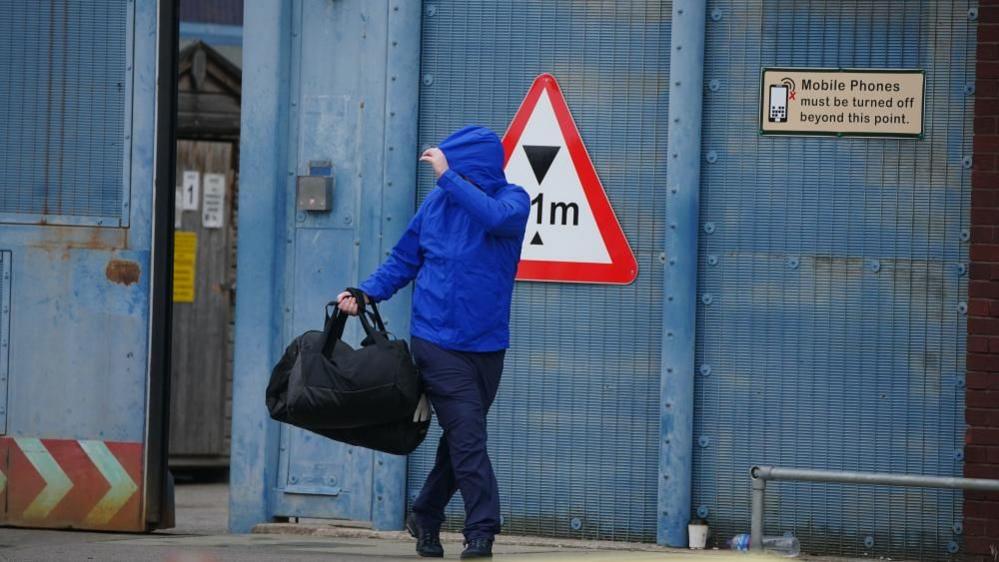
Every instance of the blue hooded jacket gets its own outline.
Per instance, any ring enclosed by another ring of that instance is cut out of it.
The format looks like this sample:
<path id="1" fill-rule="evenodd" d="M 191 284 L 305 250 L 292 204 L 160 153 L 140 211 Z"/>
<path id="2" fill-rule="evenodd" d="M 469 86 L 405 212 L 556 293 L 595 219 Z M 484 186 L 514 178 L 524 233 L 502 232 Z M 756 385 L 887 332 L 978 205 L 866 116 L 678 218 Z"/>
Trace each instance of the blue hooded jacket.
<path id="1" fill-rule="evenodd" d="M 509 347 L 509 320 L 513 287 L 530 207 L 530 198 L 524 188 L 507 183 L 504 172 L 504 150 L 496 134 L 484 127 L 467 126 L 452 134 L 439 145 L 450 167 L 438 180 L 386 261 L 360 287 L 373 301 L 385 300 L 415 278 L 412 306 L 411 334 L 450 350 L 480 352 L 498 351 Z"/>

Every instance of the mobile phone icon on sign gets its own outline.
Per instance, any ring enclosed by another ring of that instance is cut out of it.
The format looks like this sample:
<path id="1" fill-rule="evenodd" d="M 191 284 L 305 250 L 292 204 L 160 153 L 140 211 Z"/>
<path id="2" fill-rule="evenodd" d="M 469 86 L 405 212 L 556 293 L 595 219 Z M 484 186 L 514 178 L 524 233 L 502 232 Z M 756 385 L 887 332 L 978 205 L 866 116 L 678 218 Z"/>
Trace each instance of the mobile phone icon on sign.
<path id="1" fill-rule="evenodd" d="M 788 99 L 788 86 L 784 85 L 771 85 L 769 91 L 769 110 L 768 119 L 770 122 L 781 123 L 788 121 L 787 111 Z"/>

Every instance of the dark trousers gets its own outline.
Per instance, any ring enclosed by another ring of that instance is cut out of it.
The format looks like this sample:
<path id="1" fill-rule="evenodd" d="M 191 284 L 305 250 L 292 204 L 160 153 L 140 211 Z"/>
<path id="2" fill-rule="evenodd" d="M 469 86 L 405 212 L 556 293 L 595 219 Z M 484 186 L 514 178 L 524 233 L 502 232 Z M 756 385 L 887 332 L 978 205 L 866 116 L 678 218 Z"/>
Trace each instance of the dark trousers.
<path id="1" fill-rule="evenodd" d="M 421 526 L 427 529 L 439 529 L 445 519 L 444 511 L 453 494 L 460 489 L 466 510 L 465 539 L 490 538 L 500 532 L 500 507 L 497 483 L 487 451 L 486 415 L 496 395 L 502 372 L 505 351 L 478 353 L 451 351 L 416 337 L 412 340 L 412 352 L 426 387 L 425 391 L 433 406 L 443 433 L 438 445 L 435 464 L 412 508 Z"/>

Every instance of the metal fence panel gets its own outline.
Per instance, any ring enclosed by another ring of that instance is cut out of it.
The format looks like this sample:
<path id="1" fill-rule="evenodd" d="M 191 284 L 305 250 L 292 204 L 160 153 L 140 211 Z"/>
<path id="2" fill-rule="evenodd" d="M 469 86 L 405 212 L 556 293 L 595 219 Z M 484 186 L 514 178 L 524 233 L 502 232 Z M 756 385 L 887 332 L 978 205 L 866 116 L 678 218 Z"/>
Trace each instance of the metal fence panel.
<path id="1" fill-rule="evenodd" d="M 713 2 L 709 7 L 706 50 L 699 287 L 693 508 L 709 520 L 719 540 L 749 529 L 749 466 L 760 463 L 789 467 L 961 475 L 967 284 L 972 99 L 965 87 L 974 81 L 975 26 L 967 1 L 754 0 Z M 782 482 L 768 491 L 767 531 L 794 532 L 807 550 L 839 554 L 944 558 L 960 546 L 961 492 L 878 488 Z M 763 137 L 758 134 L 760 68 L 764 66 L 848 68 L 913 68 L 926 70 L 925 139 L 915 140 Z"/>
<path id="2" fill-rule="evenodd" d="M 128 98 L 131 54 L 127 46 L 131 3 L 99 0 L 63 0 L 57 1 L 15 0 L 0 2 L 0 82 L 0 221 L 25 222 L 70 222 L 119 226 L 125 202 L 123 192 L 126 164 Z"/>
<path id="3" fill-rule="evenodd" d="M 639 264 L 639 279 L 630 286 L 518 283 L 514 298 L 511 346 L 498 398 L 489 417 L 489 448 L 500 483 L 505 532 L 569 537 L 655 541 L 658 461 L 663 224 L 665 198 L 670 2 L 650 1 L 545 2 L 472 0 L 435 2 L 424 5 L 420 129 L 420 145 L 432 145 L 462 125 L 479 122 L 503 134 L 535 76 L 547 71 L 556 77 Z M 409 480 L 410 500 L 416 496 L 432 463 L 439 431 L 436 427 L 424 445 L 410 459 Z M 457 499 L 448 509 L 451 528 L 460 528 L 463 510 Z M 434 184 L 427 169 L 419 174 L 420 195 L 424 197 Z"/>

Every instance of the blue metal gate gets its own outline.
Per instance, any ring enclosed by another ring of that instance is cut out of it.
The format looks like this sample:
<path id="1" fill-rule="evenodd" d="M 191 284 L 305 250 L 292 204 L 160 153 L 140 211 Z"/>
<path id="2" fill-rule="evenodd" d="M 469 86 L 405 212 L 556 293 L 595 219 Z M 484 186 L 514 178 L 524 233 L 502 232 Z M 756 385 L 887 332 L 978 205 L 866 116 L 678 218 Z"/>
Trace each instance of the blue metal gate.
<path id="1" fill-rule="evenodd" d="M 518 283 L 514 298 L 511 345 L 498 398 L 489 418 L 489 447 L 500 486 L 505 532 L 569 537 L 651 541 L 656 539 L 659 456 L 660 351 L 662 330 L 662 253 L 664 237 L 668 70 L 670 37 L 670 3 L 657 1 L 552 2 L 468 0 L 424 4 L 419 136 L 421 145 L 435 144 L 452 131 L 470 122 L 487 125 L 502 135 L 536 75 L 551 72 L 559 82 L 612 205 L 638 260 L 639 275 L 634 285 L 618 286 Z M 439 431 L 437 427 L 409 462 L 409 500 L 413 500 L 432 464 Z M 463 510 L 458 498 L 447 509 L 451 528 L 460 528 Z M 421 197 L 434 186 L 428 170 L 420 170 L 419 183 Z"/>
<path id="2" fill-rule="evenodd" d="M 331 212 L 308 212 L 301 210 L 295 197 L 289 197 L 284 210 L 290 227 L 285 250 L 285 342 L 304 331 L 321 326 L 323 306 L 342 288 L 357 285 L 361 270 L 372 270 L 382 255 L 378 242 L 381 230 L 382 198 L 372 196 L 382 189 L 384 161 L 376 150 L 383 147 L 383 112 L 366 109 L 383 107 L 385 94 L 383 83 L 386 56 L 384 38 L 387 34 L 388 10 L 365 2 L 305 2 L 296 2 L 292 10 L 292 27 L 297 31 L 292 53 L 293 68 L 289 165 L 300 176 L 331 176 Z M 281 455 L 274 511 L 276 515 L 326 517 L 371 521 L 378 504 L 394 500 L 375 495 L 373 487 L 390 473 L 386 463 L 401 468 L 402 459 L 339 443 L 290 426 L 282 426 Z M 351 344 L 359 345 L 359 323 L 351 322 Z M 380 68 L 379 75 L 368 75 L 363 68 Z M 288 179 L 289 192 L 295 192 L 294 177 Z M 407 192 L 385 194 L 406 199 Z M 364 240 L 359 250 L 354 240 Z"/>
<path id="3" fill-rule="evenodd" d="M 48 2 L 17 0 L 0 3 L 0 127 L 0 524 L 140 531 L 156 523 L 159 486 L 158 416 L 162 388 L 153 380 L 162 347 L 153 341 L 161 317 L 150 318 L 167 260 L 153 249 L 166 241 L 166 227 L 154 225 L 154 199 L 162 200 L 162 192 L 154 194 L 154 154 L 163 160 L 156 134 L 171 140 L 155 110 L 158 103 L 170 107 L 169 99 L 156 99 L 169 89 L 158 90 L 157 63 L 162 13 L 156 1 L 63 0 Z"/>
<path id="4" fill-rule="evenodd" d="M 749 527 L 748 467 L 757 462 L 794 467 L 961 475 L 967 250 L 975 38 L 974 14 L 968 1 L 712 1 L 707 22 L 700 245 L 693 507 L 723 539 Z M 767 523 L 770 532 L 794 532 L 808 549 L 844 554 L 943 558 L 960 548 L 961 494 L 957 492 L 780 483 L 768 504 Z M 926 79 L 925 139 L 911 140 L 763 137 L 758 135 L 760 68 L 764 66 L 847 68 L 923 68 Z"/>
<path id="5" fill-rule="evenodd" d="M 402 528 L 406 458 L 341 444 L 268 419 L 262 395 L 271 368 L 288 342 L 303 331 L 322 328 L 324 305 L 345 287 L 354 286 L 377 266 L 401 234 L 414 210 L 415 189 L 419 3 L 360 0 L 300 0 L 248 4 L 245 19 L 245 60 L 254 62 L 244 74 L 239 220 L 240 226 L 233 429 L 231 528 L 241 532 L 275 516 L 318 517 L 370 521 L 377 529 Z M 381 308 L 392 332 L 408 335 L 409 295 L 404 291 Z M 296 195 L 300 182 L 328 182 L 329 208 L 303 210 Z M 351 321 L 347 340 L 355 345 L 360 341 L 358 323 Z"/>

